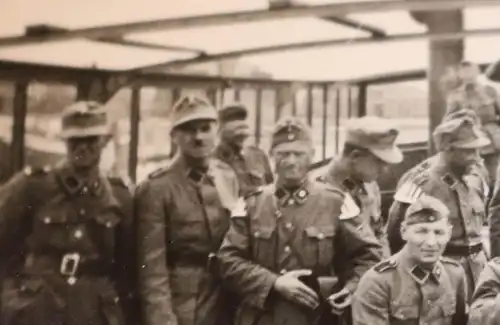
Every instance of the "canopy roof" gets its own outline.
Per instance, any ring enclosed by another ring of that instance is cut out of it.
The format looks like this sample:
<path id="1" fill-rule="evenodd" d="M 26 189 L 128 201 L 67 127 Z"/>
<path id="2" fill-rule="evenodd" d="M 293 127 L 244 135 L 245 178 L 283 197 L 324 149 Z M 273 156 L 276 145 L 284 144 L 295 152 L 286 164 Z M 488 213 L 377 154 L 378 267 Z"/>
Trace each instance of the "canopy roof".
<path id="1" fill-rule="evenodd" d="M 428 59 L 427 44 L 429 39 L 449 39 L 466 38 L 466 59 L 477 62 L 492 62 L 498 59 L 500 52 L 500 0 L 476 0 L 472 1 L 444 0 L 398 0 L 303 0 L 296 6 L 279 9 L 269 9 L 269 0 L 107 0 L 68 1 L 64 0 L 18 0 L 6 2 L 2 9 L 4 19 L 0 21 L 0 60 L 6 60 L 75 67 L 92 67 L 115 70 L 165 71 L 176 72 L 187 67 L 194 71 L 202 70 L 214 74 L 248 75 L 250 71 L 258 70 L 277 79 L 306 80 L 342 80 L 380 74 L 426 68 Z M 439 10 L 464 8 L 464 33 L 427 35 L 426 28 L 412 19 L 407 10 Z"/>

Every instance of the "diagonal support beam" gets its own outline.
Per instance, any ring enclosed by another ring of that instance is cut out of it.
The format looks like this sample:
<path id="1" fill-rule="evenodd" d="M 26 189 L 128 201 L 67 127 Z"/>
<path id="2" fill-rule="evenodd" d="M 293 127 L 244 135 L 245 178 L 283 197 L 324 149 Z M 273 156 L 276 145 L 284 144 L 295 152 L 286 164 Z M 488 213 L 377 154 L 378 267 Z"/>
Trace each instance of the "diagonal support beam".
<path id="1" fill-rule="evenodd" d="M 488 29 L 478 29 L 458 32 L 446 33 L 412 33 L 388 36 L 383 38 L 374 38 L 370 37 L 343 39 L 330 39 L 318 41 L 300 42 L 260 47 L 246 49 L 242 50 L 219 53 L 211 55 L 200 56 L 195 58 L 176 60 L 158 64 L 146 66 L 136 69 L 132 71 L 149 72 L 170 68 L 178 68 L 188 65 L 230 59 L 240 58 L 244 56 L 256 55 L 273 53 L 294 50 L 331 47 L 394 42 L 399 42 L 423 40 L 434 41 L 455 40 L 473 36 L 479 36 L 496 35 L 500 34 L 500 28 L 490 28 Z"/>
<path id="2" fill-rule="evenodd" d="M 106 37 L 94 38 L 86 37 L 86 39 L 97 42 L 110 44 L 148 49 L 163 50 L 182 52 L 188 52 L 200 55 L 205 54 L 204 50 L 177 46 L 158 44 L 125 39 L 120 36 L 115 36 L 111 37 Z M 72 31 L 66 28 L 52 25 L 41 24 L 37 25 L 27 26 L 25 34 L 28 37 L 35 37 L 55 35 L 59 33 L 66 33 Z"/>
<path id="3" fill-rule="evenodd" d="M 380 0 L 376 1 L 364 1 L 337 3 L 309 6 L 294 7 L 277 10 L 255 10 L 239 12 L 233 12 L 147 21 L 77 29 L 52 35 L 33 37 L 19 36 L 0 38 L 0 46 L 12 46 L 52 41 L 59 41 L 80 38 L 96 38 L 108 36 L 124 35 L 128 33 L 132 33 L 200 27 L 223 25 L 264 21 L 289 18 L 296 18 L 316 16 L 344 16 L 355 13 L 368 13 L 398 11 L 446 11 L 466 8 L 491 6 L 500 5 L 500 0 L 432 0 L 416 0 L 411 2 L 398 0 Z"/>

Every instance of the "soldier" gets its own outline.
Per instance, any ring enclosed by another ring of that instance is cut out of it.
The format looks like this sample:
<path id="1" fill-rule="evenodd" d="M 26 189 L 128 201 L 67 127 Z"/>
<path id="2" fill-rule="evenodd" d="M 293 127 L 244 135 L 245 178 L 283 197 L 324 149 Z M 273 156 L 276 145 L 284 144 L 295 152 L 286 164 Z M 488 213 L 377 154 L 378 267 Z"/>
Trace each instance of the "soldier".
<path id="1" fill-rule="evenodd" d="M 268 157 L 264 151 L 255 146 L 244 144 L 250 134 L 247 119 L 248 113 L 247 108 L 240 104 L 233 104 L 223 108 L 218 112 L 220 142 L 215 151 L 216 157 L 225 162 L 233 168 L 238 178 L 241 194 L 245 196 L 260 186 L 273 183 L 273 176 Z"/>
<path id="2" fill-rule="evenodd" d="M 230 166 L 212 157 L 215 146 L 217 128 L 216 124 L 217 116 L 216 109 L 203 99 L 191 96 L 181 98 L 174 106 L 173 110 L 171 136 L 178 149 L 173 161 L 167 167 L 152 173 L 146 181 L 140 184 L 136 192 L 136 211 L 138 218 L 140 273 L 140 295 L 144 312 L 144 325 L 222 325 L 227 324 L 225 319 L 227 315 L 219 282 L 208 267 L 210 254 L 218 249 L 229 226 L 230 211 L 234 208 L 238 195 L 237 178 Z"/>
<path id="3" fill-rule="evenodd" d="M 390 253 L 387 238 L 384 232 L 384 220 L 381 215 L 381 198 L 379 186 L 376 181 L 389 165 L 400 163 L 404 157 L 395 143 L 399 132 L 385 119 L 373 116 L 366 116 L 361 118 L 351 120 L 346 128 L 346 135 L 344 147 L 341 156 L 332 160 L 325 175 L 320 176 L 318 180 L 327 182 L 349 193 L 355 201 L 360 211 L 360 216 L 368 223 L 383 247 L 383 257 L 389 257 Z"/>
<path id="4" fill-rule="evenodd" d="M 458 73 L 462 83 L 460 87 L 450 93 L 448 97 L 447 109 L 445 116 L 462 109 L 466 109 L 474 111 L 478 116 L 482 125 L 482 129 L 486 133 L 490 140 L 490 144 L 481 149 L 480 152 L 491 179 L 490 189 L 493 190 L 494 182 L 496 178 L 496 174 L 500 152 L 500 98 L 494 88 L 489 85 L 481 84 L 477 81 L 480 72 L 478 66 L 468 61 L 465 61 L 460 64 Z"/>
<path id="5" fill-rule="evenodd" d="M 239 294 L 242 301 L 235 321 L 236 325 L 243 324 L 267 325 L 318 324 L 332 323 L 328 318 L 332 310 L 336 314 L 341 314 L 350 306 L 350 298 L 361 275 L 380 260 L 378 253 L 380 246 L 366 224 L 358 220 L 359 211 L 352 201 L 342 190 L 308 179 L 308 168 L 313 158 L 313 147 L 310 132 L 306 126 L 295 118 L 287 117 L 278 122 L 272 136 L 271 153 L 276 165 L 276 182 L 252 193 L 233 211 L 230 228 L 219 251 L 220 270 L 224 284 Z M 346 271 L 340 265 L 345 262 L 354 267 Z"/>
<path id="6" fill-rule="evenodd" d="M 500 302 L 499 294 L 500 292 L 500 257 L 496 257 L 489 262 L 481 274 L 474 295 L 470 310 L 470 321 L 469 325 L 496 325 L 500 323 L 500 311 L 498 307 Z"/>
<path id="7" fill-rule="evenodd" d="M 53 168 L 27 168 L 15 176 L 0 189 L 0 245 L 2 265 L 8 265 L 6 277 L 2 281 L 1 325 L 27 325 L 50 324 L 81 325 L 93 324 L 98 325 L 134 323 L 134 299 L 135 263 L 132 198 L 130 191 L 121 180 L 103 176 L 98 167 L 102 150 L 109 138 L 109 132 L 106 113 L 99 104 L 92 102 L 78 102 L 65 109 L 62 121 L 62 138 L 66 141 L 67 157 L 63 163 Z"/>
<path id="8" fill-rule="evenodd" d="M 407 209 L 400 231 L 407 242 L 401 251 L 382 262 L 364 274 L 353 297 L 353 325 L 390 325 L 394 324 L 463 325 L 467 325 L 467 289 L 464 272 L 459 263 L 454 260 L 446 258 L 441 258 L 442 254 L 451 235 L 451 226 L 448 221 L 449 211 L 445 205 L 437 199 L 429 196 L 422 196 Z"/>
<path id="9" fill-rule="evenodd" d="M 461 261 L 468 278 L 469 294 L 472 295 L 474 284 L 484 266 L 486 259 L 483 249 L 481 230 L 485 221 L 484 189 L 482 185 L 481 176 L 477 173 L 471 173 L 469 169 L 476 164 L 479 158 L 477 150 L 490 142 L 479 129 L 479 124 L 470 116 L 466 115 L 461 118 L 450 119 L 440 124 L 435 130 L 433 135 L 436 146 L 439 152 L 435 158 L 428 160 L 428 166 L 416 172 L 402 176 L 405 180 L 397 190 L 389 214 L 387 229 L 388 239 L 394 254 L 404 243 L 399 230 L 407 205 L 424 192 L 441 200 L 450 210 L 450 221 L 453 227 L 451 238 L 444 252 L 445 256 Z"/>

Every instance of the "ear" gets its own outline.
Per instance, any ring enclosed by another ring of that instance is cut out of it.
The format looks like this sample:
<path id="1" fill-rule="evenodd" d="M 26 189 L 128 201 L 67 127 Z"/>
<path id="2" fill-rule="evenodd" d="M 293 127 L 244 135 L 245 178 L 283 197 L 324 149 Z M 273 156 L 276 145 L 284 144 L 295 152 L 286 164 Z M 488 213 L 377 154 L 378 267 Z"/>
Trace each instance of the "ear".
<path id="1" fill-rule="evenodd" d="M 407 222 L 402 222 L 400 228 L 401 238 L 406 241 L 407 241 L 407 231 L 408 227 L 406 223 Z"/>

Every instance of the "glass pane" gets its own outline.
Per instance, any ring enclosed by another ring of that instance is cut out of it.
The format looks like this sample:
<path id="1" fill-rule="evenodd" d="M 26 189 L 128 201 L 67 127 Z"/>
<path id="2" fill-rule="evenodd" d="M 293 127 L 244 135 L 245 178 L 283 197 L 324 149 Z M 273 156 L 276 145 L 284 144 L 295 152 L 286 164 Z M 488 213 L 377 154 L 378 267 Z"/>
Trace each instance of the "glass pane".
<path id="1" fill-rule="evenodd" d="M 25 141 L 24 145 L 25 155 L 25 165 L 39 166 L 52 165 L 59 163 L 65 156 L 65 144 L 59 136 L 61 129 L 61 111 L 68 105 L 75 101 L 77 90 L 74 85 L 57 84 L 33 82 L 28 86 L 27 113 L 25 127 Z"/>
<path id="2" fill-rule="evenodd" d="M 140 94 L 140 115 L 138 157 L 137 176 L 136 183 L 144 180 L 150 173 L 166 164 L 170 158 L 171 150 L 171 140 L 169 132 L 170 124 L 170 113 L 174 103 L 174 94 L 173 89 L 167 88 L 143 87 Z"/>
<path id="3" fill-rule="evenodd" d="M 275 93 L 274 89 L 264 89 L 262 92 L 261 120 L 261 134 L 260 143 L 259 147 L 267 152 L 271 144 L 270 142 L 272 133 L 275 123 L 275 103 L 276 105 L 275 97 Z"/>
<path id="4" fill-rule="evenodd" d="M 111 175 L 124 177 L 128 177 L 129 150 L 130 142 L 130 122 L 131 88 L 123 88 L 116 93 L 106 104 L 106 108 L 108 112 L 108 116 L 111 126 L 113 138 L 104 150 L 101 162 L 101 168 L 106 171 Z"/>
<path id="5" fill-rule="evenodd" d="M 428 90 L 426 81 L 411 81 L 369 86 L 367 93 L 367 114 L 380 116 L 393 119 L 395 120 L 400 128 L 400 135 L 398 138 L 398 143 L 410 143 L 428 141 L 429 137 Z"/>
<path id="6" fill-rule="evenodd" d="M 0 81 L 0 121 L 1 125 L 0 130 L 0 154 L 2 158 L 0 161 L 0 183 L 5 182 L 10 177 L 11 169 L 11 161 L 12 163 L 11 154 L 12 133 L 13 119 L 13 104 L 15 88 L 13 83 L 2 81 Z"/>

